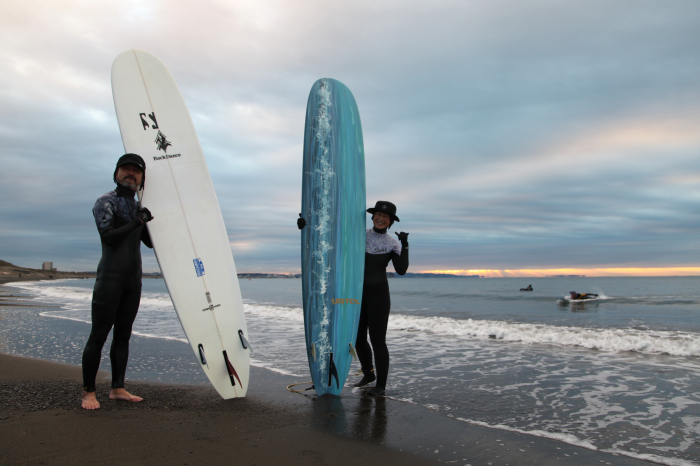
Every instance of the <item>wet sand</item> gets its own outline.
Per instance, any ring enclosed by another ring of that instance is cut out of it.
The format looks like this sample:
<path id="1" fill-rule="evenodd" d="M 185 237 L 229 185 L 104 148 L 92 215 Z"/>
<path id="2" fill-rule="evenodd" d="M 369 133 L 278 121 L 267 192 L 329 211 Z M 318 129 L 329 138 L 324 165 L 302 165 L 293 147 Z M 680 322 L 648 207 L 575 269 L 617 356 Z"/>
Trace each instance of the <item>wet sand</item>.
<path id="1" fill-rule="evenodd" d="M 90 413 L 79 408 L 80 367 L 72 366 L 0 354 L 0 465 L 33 464 L 243 464 L 247 465 L 286 464 L 371 464 L 375 462 L 415 465 L 435 464 L 428 460 L 386 448 L 380 444 L 366 443 L 319 431 L 312 426 L 305 413 L 294 406 L 265 402 L 255 397 L 225 401 L 220 399 L 213 390 L 201 387 L 183 387 L 138 383 L 129 383 L 129 390 L 146 398 L 142 403 L 113 402 L 107 399 L 108 384 L 104 381 L 98 385 L 102 409 Z"/>

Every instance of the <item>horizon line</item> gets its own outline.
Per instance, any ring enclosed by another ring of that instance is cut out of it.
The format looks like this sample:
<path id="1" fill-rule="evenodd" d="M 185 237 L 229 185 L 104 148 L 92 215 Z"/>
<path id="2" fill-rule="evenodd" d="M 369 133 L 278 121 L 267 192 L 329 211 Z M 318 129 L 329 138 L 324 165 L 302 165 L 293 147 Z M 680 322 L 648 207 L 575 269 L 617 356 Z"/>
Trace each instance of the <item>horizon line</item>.
<path id="1" fill-rule="evenodd" d="M 571 268 L 549 269 L 465 269 L 443 270 L 423 270 L 415 273 L 426 273 L 460 275 L 478 275 L 485 278 L 543 278 L 566 275 L 592 277 L 645 277 L 700 276 L 700 267 L 611 267 L 609 268 Z"/>

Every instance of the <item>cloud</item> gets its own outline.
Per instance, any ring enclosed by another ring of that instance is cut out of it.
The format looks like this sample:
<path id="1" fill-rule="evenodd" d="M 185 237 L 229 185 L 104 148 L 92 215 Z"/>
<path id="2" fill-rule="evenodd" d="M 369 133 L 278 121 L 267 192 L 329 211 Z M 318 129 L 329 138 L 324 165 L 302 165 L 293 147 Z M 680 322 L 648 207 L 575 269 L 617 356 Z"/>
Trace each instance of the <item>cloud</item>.
<path id="1" fill-rule="evenodd" d="M 97 264 L 101 252 L 90 210 L 96 197 L 110 189 L 114 163 L 123 150 L 112 103 L 109 69 L 115 56 L 129 47 L 151 51 L 164 61 L 178 82 L 193 119 L 209 165 L 239 271 L 298 272 L 300 239 L 294 223 L 299 211 L 305 105 L 315 79 L 332 76 L 350 86 L 359 105 L 365 139 L 368 205 L 382 198 L 397 203 L 401 220 L 394 228 L 411 232 L 412 266 L 422 270 L 596 267 L 693 266 L 700 220 L 697 215 L 700 136 L 700 62 L 695 45 L 700 39 L 700 11 L 693 0 L 664 5 L 651 1 L 565 3 L 554 1 L 329 2 L 309 1 L 96 2 L 31 0 L 0 5 L 0 201 L 2 258 L 27 266 L 51 259 L 59 268 L 86 270 Z M 145 254 L 146 269 L 157 268 L 153 255 Z"/>

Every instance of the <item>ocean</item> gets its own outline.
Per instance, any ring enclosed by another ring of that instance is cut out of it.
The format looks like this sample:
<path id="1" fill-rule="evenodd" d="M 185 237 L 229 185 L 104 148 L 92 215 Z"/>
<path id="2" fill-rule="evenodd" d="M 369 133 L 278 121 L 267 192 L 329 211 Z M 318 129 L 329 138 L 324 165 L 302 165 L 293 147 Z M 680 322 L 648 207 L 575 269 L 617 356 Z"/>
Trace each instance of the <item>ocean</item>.
<path id="1" fill-rule="evenodd" d="M 567 443 L 672 465 L 699 464 L 700 452 L 700 277 L 636 278 L 394 278 L 389 280 L 393 303 L 387 339 L 392 359 L 387 390 L 388 398 L 419 405 L 463 422 L 557 439 Z M 304 344 L 301 279 L 241 279 L 241 286 L 252 349 L 252 364 L 284 374 L 309 377 Z M 51 307 L 35 311 L 46 317 L 89 323 L 93 280 L 66 280 L 43 282 L 20 282 L 9 284 Z M 158 339 L 186 341 L 162 280 L 144 279 L 141 307 L 134 326 L 135 334 Z M 188 383 L 206 383 L 204 377 L 191 376 L 197 371 L 193 355 L 190 365 L 163 363 L 172 378 L 180 371 Z M 54 353 L 81 353 L 84 341 L 53 341 Z M 572 291 L 600 294 L 598 300 L 573 303 L 564 298 Z M 361 377 L 354 374 L 360 365 L 354 362 L 348 384 Z M 139 364 L 130 367 L 127 377 L 138 371 Z M 9 352 L 23 353 L 19 342 Z M 532 283 L 533 292 L 519 292 Z"/>

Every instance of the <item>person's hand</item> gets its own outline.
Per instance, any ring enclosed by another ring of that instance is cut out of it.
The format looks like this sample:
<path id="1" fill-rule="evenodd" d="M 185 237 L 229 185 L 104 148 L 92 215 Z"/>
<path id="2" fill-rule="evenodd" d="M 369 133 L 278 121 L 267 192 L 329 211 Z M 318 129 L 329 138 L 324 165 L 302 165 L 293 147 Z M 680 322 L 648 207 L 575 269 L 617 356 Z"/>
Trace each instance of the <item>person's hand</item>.
<path id="1" fill-rule="evenodd" d="M 410 233 L 402 232 L 397 232 L 394 234 L 396 234 L 398 238 L 402 245 L 407 245 L 407 238 L 409 234 Z"/>
<path id="2" fill-rule="evenodd" d="M 143 225 L 150 221 L 154 218 L 151 214 L 151 213 L 147 208 L 143 207 L 142 207 L 137 210 L 136 217 L 140 219 Z"/>
<path id="3" fill-rule="evenodd" d="M 297 225 L 300 230 L 304 228 L 306 225 L 306 220 L 303 218 L 301 212 L 299 215 L 300 218 L 297 221 Z"/>

